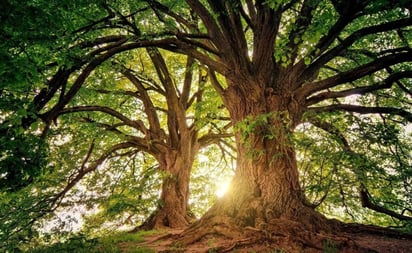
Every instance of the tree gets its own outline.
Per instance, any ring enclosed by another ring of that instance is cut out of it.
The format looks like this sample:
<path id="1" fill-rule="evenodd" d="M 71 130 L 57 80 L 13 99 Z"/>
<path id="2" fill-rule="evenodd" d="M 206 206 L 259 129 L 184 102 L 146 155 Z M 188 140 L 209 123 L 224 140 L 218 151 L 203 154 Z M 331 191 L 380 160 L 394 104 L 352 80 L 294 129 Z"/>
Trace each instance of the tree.
<path id="1" fill-rule="evenodd" d="M 321 249 L 324 241 L 336 231 L 343 231 L 345 227 L 336 221 L 328 220 L 314 209 L 316 203 L 309 203 L 303 191 L 299 177 L 294 132 L 310 134 L 307 129 L 318 128 L 328 133 L 326 137 L 337 142 L 347 163 L 341 163 L 339 169 L 350 175 L 363 206 L 406 221 L 410 221 L 410 198 L 406 195 L 412 183 L 406 168 L 410 168 L 410 162 L 398 142 L 391 142 L 400 131 L 402 125 L 411 121 L 410 105 L 411 51 L 410 45 L 412 20 L 410 14 L 411 5 L 406 1 L 335 1 L 319 0 L 285 1 L 280 0 L 260 1 L 245 0 L 209 1 L 194 0 L 178 1 L 164 1 L 148 0 L 137 3 L 124 1 L 101 5 L 110 14 L 106 20 L 93 22 L 88 31 L 102 31 L 100 40 L 111 38 L 106 35 L 116 33 L 118 44 L 104 52 L 106 60 L 117 52 L 132 50 L 142 47 L 158 48 L 189 56 L 207 67 L 212 84 L 222 99 L 236 129 L 237 167 L 229 193 L 212 207 L 203 218 L 182 234 L 181 243 L 191 243 L 211 233 L 217 233 L 247 243 L 269 238 L 274 241 L 280 238 L 277 234 L 287 234 L 293 250 L 298 251 L 305 247 Z M 370 174 L 376 175 L 373 168 L 383 169 L 391 181 L 404 185 L 404 190 L 391 194 L 404 199 L 399 204 L 383 206 L 374 201 L 368 180 Z M 385 149 L 373 149 L 380 155 L 382 150 L 399 158 L 387 160 L 389 168 L 373 166 L 369 161 L 373 153 L 361 148 L 354 148 L 353 131 L 360 136 L 371 133 L 373 128 L 388 133 L 364 140 L 373 147 L 384 145 Z M 390 136 L 388 143 L 371 140 Z M 63 98 L 61 104 L 54 112 L 62 110 L 65 106 Z M 312 128 L 299 128 L 309 123 Z M 246 240 L 252 233 L 254 240 Z M 351 169 L 343 168 L 349 164 Z"/>
<path id="2" fill-rule="evenodd" d="M 63 38 L 61 42 L 43 45 L 43 39 L 39 41 L 33 41 L 33 52 L 14 55 L 9 52 L 21 47 L 24 52 L 31 48 L 13 44 L 26 43 L 31 39 L 10 34 L 13 45 L 4 45 L 5 56 L 12 55 L 11 59 L 39 57 L 39 69 L 34 69 L 33 73 L 41 77 L 14 81 L 26 89 L 34 89 L 34 94 L 27 95 L 24 106 L 21 101 L 15 103 L 22 112 L 16 121 L 14 113 L 15 108 L 1 107 L 6 109 L 2 114 L 2 132 L 7 133 L 15 129 L 30 137 L 30 131 L 37 132 L 42 129 L 41 142 L 51 129 L 61 135 L 60 129 L 52 124 L 76 124 L 85 123 L 104 130 L 111 133 L 110 139 L 103 144 L 91 139 L 88 148 L 86 142 L 78 150 L 68 149 L 64 151 L 78 156 L 72 165 L 78 166 L 78 170 L 68 169 L 67 182 L 59 182 L 61 189 L 54 194 L 50 194 L 38 201 L 44 203 L 40 209 L 34 208 L 38 215 L 29 216 L 28 226 L 41 216 L 55 210 L 69 191 L 88 174 L 94 171 L 108 160 L 114 159 L 138 152 L 145 152 L 154 156 L 158 163 L 164 182 L 157 212 L 144 225 L 148 228 L 163 226 L 178 227 L 187 226 L 189 219 L 188 211 L 189 182 L 190 171 L 195 157 L 199 149 L 212 144 L 229 135 L 216 128 L 216 122 L 223 111 L 215 112 L 213 108 L 219 104 L 218 98 L 204 102 L 202 97 L 211 97 L 210 92 L 206 90 L 207 74 L 193 58 L 187 56 L 187 63 L 183 64 L 184 57 L 174 58 L 174 65 L 167 65 L 160 51 L 155 48 L 147 48 L 149 57 L 140 52 L 140 69 L 125 66 L 122 62 L 126 56 L 117 56 L 123 52 L 143 46 L 139 44 L 128 44 L 127 36 L 119 35 L 101 36 L 99 29 L 114 26 L 116 17 L 107 4 L 102 4 L 90 18 L 96 17 L 96 22 L 84 24 L 80 17 L 74 19 L 73 27 L 66 28 L 71 23 L 65 20 L 65 29 L 59 35 L 69 33 L 68 42 Z M 1 185 L 6 191 L 10 188 L 20 189 L 33 181 L 33 177 L 39 177 L 41 168 L 26 168 L 30 165 L 24 164 L 17 168 L 13 166 L 2 166 Z M 48 13 L 56 6 L 50 6 L 46 3 L 29 3 L 16 11 L 11 11 L 6 18 L 14 19 L 16 14 L 34 9 Z M 5 158 L 3 163 L 11 161 L 30 161 L 29 153 L 25 158 L 21 153 L 11 156 L 6 149 L 14 150 L 6 145 L 2 149 Z M 6 93 L 5 98 L 11 100 L 15 94 L 22 96 L 22 87 L 6 86 L 5 91 L 11 90 L 10 94 Z M 104 89 L 102 83 L 114 81 L 112 77 L 119 77 L 118 89 Z M 35 49 L 43 46 L 51 52 L 41 58 Z M 174 74 L 169 72 L 171 68 L 176 72 L 175 68 L 187 69 L 182 73 Z M 83 11 L 82 3 L 75 2 L 76 11 Z M 33 148 L 29 150 L 37 157 L 42 153 Z M 11 21 L 1 28 L 7 30 L 12 26 Z M 53 55 L 63 49 L 68 51 L 59 56 Z M 99 79 L 94 73 L 108 72 Z M 70 122 L 61 120 L 62 115 L 71 118 Z M 85 4 L 90 12 L 96 6 Z M 54 35 L 45 33 L 46 38 L 52 39 Z M 153 75 L 158 77 L 147 77 L 149 72 Z M 44 124 L 36 124 L 40 118 Z M 30 178 L 19 177 L 28 174 Z M 73 17 L 63 11 L 68 18 Z M 29 140 L 31 144 L 35 144 L 34 140 Z M 15 229 L 10 225 L 9 231 Z M 72 117 L 67 114 L 78 114 Z M 44 31 L 39 28 L 39 34 Z M 3 187 L 3 181 L 8 184 Z M 37 64 L 30 64 L 35 68 Z M 210 117 L 207 121 L 203 117 Z M 15 140 L 15 136 L 8 138 Z"/>
<path id="3" fill-rule="evenodd" d="M 108 156 L 120 150 L 127 150 L 132 154 L 139 152 L 144 152 L 153 156 L 158 164 L 158 169 L 163 178 L 163 184 L 158 209 L 141 227 L 148 229 L 163 227 L 179 228 L 186 227 L 192 219 L 188 205 L 190 176 L 194 160 L 199 150 L 232 135 L 214 127 L 223 116 L 220 112 L 214 112 L 219 103 L 218 99 L 211 100 L 210 94 L 205 94 L 210 100 L 203 103 L 207 74 L 192 58 L 188 57 L 183 64 L 182 58 L 168 57 L 174 64 L 168 66 L 159 50 L 152 48 L 148 48 L 146 57 L 143 52 L 138 52 L 138 59 L 129 59 L 128 65 L 135 65 L 134 69 L 124 66 L 113 59 L 107 66 L 113 70 L 107 68 L 95 69 L 96 74 L 91 76 L 80 89 L 77 97 L 63 109 L 58 112 L 59 115 L 78 113 L 84 113 L 76 123 L 92 124 L 115 134 L 118 137 L 108 136 L 112 143 L 114 138 L 118 139 L 99 160 L 100 164 L 111 158 Z M 79 171 L 77 178 L 79 180 L 88 173 L 96 169 L 96 165 L 92 169 Z"/>
<path id="4" fill-rule="evenodd" d="M 307 121 L 339 137 L 349 133 L 340 133 L 340 128 L 334 125 L 334 117 L 355 115 L 363 121 L 362 115 L 378 115 L 387 124 L 410 121 L 409 104 L 410 91 L 408 87 L 411 71 L 408 65 L 411 59 L 410 40 L 410 7 L 406 2 L 374 1 L 209 1 L 188 0 L 184 3 L 147 1 L 161 25 L 156 26 L 162 31 L 153 36 L 152 44 L 179 53 L 190 55 L 209 67 L 215 88 L 221 96 L 234 124 L 239 130 L 236 135 L 238 157 L 236 173 L 232 182 L 232 191 L 220 201 L 196 224 L 185 233 L 182 242 L 193 242 L 209 233 L 220 233 L 232 238 L 238 238 L 240 234 L 247 234 L 243 228 L 253 228 L 259 231 L 282 231 L 286 225 L 291 230 L 331 233 L 339 227 L 337 223 L 327 220 L 313 209 L 304 196 L 299 180 L 295 148 L 292 142 L 292 135 L 297 126 Z M 361 198 L 365 207 L 372 207 L 368 192 L 359 177 Z M 315 242 L 301 233 L 302 241 L 320 248 L 322 238 Z M 202 21 L 199 30 L 192 25 L 193 15 Z M 354 95 L 359 95 L 359 101 L 348 99 Z M 403 182 L 409 186 L 411 181 L 408 176 Z M 225 84 L 218 83 L 221 75 L 225 80 Z M 395 107 L 393 96 L 399 96 Z M 409 216 L 402 214 L 402 218 L 409 220 Z M 362 103 L 366 97 L 369 104 Z M 142 25 L 141 33 L 146 34 Z"/>

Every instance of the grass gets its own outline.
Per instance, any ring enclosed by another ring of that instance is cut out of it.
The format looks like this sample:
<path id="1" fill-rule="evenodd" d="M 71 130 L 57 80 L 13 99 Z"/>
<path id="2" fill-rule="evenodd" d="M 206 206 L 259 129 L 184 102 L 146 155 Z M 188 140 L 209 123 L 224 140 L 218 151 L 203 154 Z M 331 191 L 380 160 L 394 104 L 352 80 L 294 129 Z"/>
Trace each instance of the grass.
<path id="1" fill-rule="evenodd" d="M 338 253 L 338 250 L 335 243 L 334 242 L 330 240 L 326 240 L 324 243 L 324 251 L 322 252 L 327 253 Z"/>
<path id="2" fill-rule="evenodd" d="M 26 252 L 31 253 L 57 253 L 55 252 L 64 253 L 119 253 L 123 252 L 119 246 L 121 243 L 128 242 L 133 242 L 138 243 L 144 241 L 144 236 L 152 234 L 157 233 L 157 231 L 144 231 L 137 233 L 119 233 L 108 236 L 98 238 L 90 239 L 81 236 L 73 237 L 66 241 L 40 247 L 26 251 Z M 153 253 L 154 251 L 150 249 L 143 247 L 137 247 L 128 250 L 127 253 Z"/>

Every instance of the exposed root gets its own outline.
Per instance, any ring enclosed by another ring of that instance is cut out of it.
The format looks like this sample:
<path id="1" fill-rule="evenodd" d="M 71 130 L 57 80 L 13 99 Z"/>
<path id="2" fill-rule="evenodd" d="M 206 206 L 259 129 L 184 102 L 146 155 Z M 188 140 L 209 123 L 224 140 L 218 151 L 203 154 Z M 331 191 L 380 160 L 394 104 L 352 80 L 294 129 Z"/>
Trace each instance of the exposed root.
<path id="1" fill-rule="evenodd" d="M 169 229 L 184 229 L 188 227 L 190 223 L 194 220 L 194 216 L 189 214 L 185 215 L 185 216 L 180 214 L 176 212 L 169 212 L 166 210 L 158 209 L 152 213 L 141 225 L 134 228 L 130 233 L 134 233 L 140 231 L 158 229 L 156 230 Z"/>
<path id="2" fill-rule="evenodd" d="M 259 252 L 266 252 L 276 250 L 293 253 L 298 252 L 348 252 L 352 253 L 369 252 L 385 252 L 393 239 L 399 237 L 397 233 L 372 226 L 346 224 L 336 220 L 329 219 L 310 208 L 303 206 L 292 208 L 290 212 L 279 215 L 272 214 L 269 208 L 260 209 L 255 203 L 250 202 L 245 209 L 227 211 L 223 209 L 212 208 L 207 214 L 184 231 L 174 240 L 174 244 L 189 249 L 185 252 L 206 252 L 210 249 L 214 252 L 248 252 L 252 251 Z M 383 247 L 368 244 L 369 240 L 383 244 Z M 404 245 L 403 250 L 412 247 L 412 239 L 409 247 Z M 202 251 L 192 250 L 200 248 L 208 250 Z M 411 240 L 412 236 L 403 238 Z M 385 236 L 392 235 L 392 239 Z M 394 253 L 403 251 L 390 251 Z"/>
<path id="3" fill-rule="evenodd" d="M 307 224 L 282 218 L 278 219 L 274 219 L 267 223 L 261 224 L 259 228 L 250 226 L 244 227 L 239 227 L 233 218 L 225 216 L 215 216 L 210 218 L 201 220 L 178 236 L 175 242 L 179 245 L 185 246 L 197 244 L 202 245 L 215 252 L 230 252 L 234 251 L 241 252 L 277 250 L 281 250 L 287 252 L 325 252 L 326 249 L 332 252 L 382 252 L 376 249 L 377 245 L 369 245 L 366 238 L 373 237 L 375 241 L 384 240 L 391 240 L 382 236 L 368 234 L 368 226 L 356 225 L 363 228 L 358 234 L 352 234 L 348 232 L 344 232 L 346 225 L 346 230 L 349 231 L 346 224 L 331 220 L 325 220 L 331 222 L 330 227 L 334 227 L 337 229 L 332 232 L 324 230 L 307 230 Z M 394 248 L 392 252 L 401 252 Z M 364 236 L 362 242 L 359 236 Z M 337 228 L 341 225 L 341 229 Z"/>
<path id="4" fill-rule="evenodd" d="M 254 237 L 250 237 L 248 238 L 240 239 L 231 244 L 230 246 L 221 250 L 220 252 L 230 252 L 236 248 L 244 246 L 249 245 L 256 243 L 256 238 Z"/>
<path id="5" fill-rule="evenodd" d="M 221 236 L 227 239 L 233 239 L 242 237 L 244 233 L 241 228 L 236 225 L 232 218 L 223 216 L 218 216 L 208 219 L 202 219 L 194 224 L 189 228 L 183 232 L 181 236 L 177 241 L 183 245 L 191 244 L 196 242 L 208 235 Z"/>

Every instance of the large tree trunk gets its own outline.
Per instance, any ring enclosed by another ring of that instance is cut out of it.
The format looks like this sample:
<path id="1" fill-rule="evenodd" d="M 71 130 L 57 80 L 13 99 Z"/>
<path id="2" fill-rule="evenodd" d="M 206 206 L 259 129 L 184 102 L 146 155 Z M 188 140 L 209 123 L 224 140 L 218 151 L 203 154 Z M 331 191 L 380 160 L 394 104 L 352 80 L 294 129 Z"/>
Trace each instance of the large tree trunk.
<path id="1" fill-rule="evenodd" d="M 272 219 L 282 218 L 303 220 L 301 216 L 307 208 L 304 204 L 304 197 L 299 182 L 296 158 L 291 136 L 300 116 L 298 108 L 291 103 L 290 97 L 277 95 L 269 89 L 262 88 L 254 90 L 248 89 L 246 93 L 239 89 L 232 88 L 227 90 L 225 100 L 235 126 L 239 129 L 236 135 L 237 150 L 238 154 L 237 169 L 232 184 L 232 191 L 228 193 L 224 200 L 216 206 L 224 212 L 236 210 L 235 218 L 241 226 L 250 226 L 255 227 L 262 223 L 268 222 Z M 253 84 L 243 87 L 263 87 L 263 85 Z"/>
<path id="2" fill-rule="evenodd" d="M 167 227 L 170 228 L 185 228 L 193 221 L 194 217 L 192 216 L 188 206 L 189 194 L 190 174 L 194 160 L 199 148 L 196 131 L 188 131 L 181 134 L 179 149 L 171 149 L 166 153 L 161 153 L 156 157 L 158 161 L 164 177 L 158 207 L 139 228 L 142 229 L 154 229 Z"/>
<path id="3" fill-rule="evenodd" d="M 254 90 L 250 87 L 263 87 L 263 85 L 247 85 L 248 89 L 236 89 L 232 85 L 226 90 L 224 99 L 236 129 L 237 157 L 237 168 L 228 193 L 221 199 L 193 226 L 183 233 L 179 242 L 189 244 L 209 234 L 219 234 L 235 241 L 244 241 L 246 237 L 258 240 L 269 237 L 274 240 L 285 237 L 302 241 L 307 244 L 313 244 L 313 248 L 322 247 L 324 237 L 318 237 L 318 241 L 314 240 L 313 233 L 329 233 L 334 229 L 335 223 L 329 221 L 320 214 L 305 204 L 305 198 L 299 183 L 297 163 L 291 135 L 300 117 L 300 111 L 287 95 L 282 97 L 264 88 Z M 294 233 L 302 233 L 302 236 L 294 235 L 290 237 L 290 230 Z M 291 249 L 298 251 L 304 248 L 298 248 Z M 283 236 L 272 236 L 274 234 Z"/>
<path id="4" fill-rule="evenodd" d="M 171 165 L 166 166 L 164 178 L 158 207 L 156 211 L 143 223 L 142 228 L 149 229 L 168 227 L 171 228 L 184 228 L 190 223 L 191 219 L 188 206 L 190 173 L 191 169 L 191 164 L 184 164 L 184 160 L 177 156 L 176 152 L 171 153 L 173 154 L 167 156 L 166 163 Z"/>

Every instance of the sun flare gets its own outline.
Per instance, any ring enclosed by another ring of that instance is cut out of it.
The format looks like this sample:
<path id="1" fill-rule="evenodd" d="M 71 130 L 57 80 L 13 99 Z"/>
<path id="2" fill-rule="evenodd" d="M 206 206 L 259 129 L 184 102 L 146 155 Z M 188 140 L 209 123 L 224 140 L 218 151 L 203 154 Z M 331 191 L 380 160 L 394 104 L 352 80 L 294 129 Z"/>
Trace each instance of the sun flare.
<path id="1" fill-rule="evenodd" d="M 229 191 L 230 185 L 230 181 L 231 180 L 227 179 L 226 180 L 218 182 L 217 181 L 216 188 L 216 194 L 219 198 L 223 197 L 225 193 Z"/>

